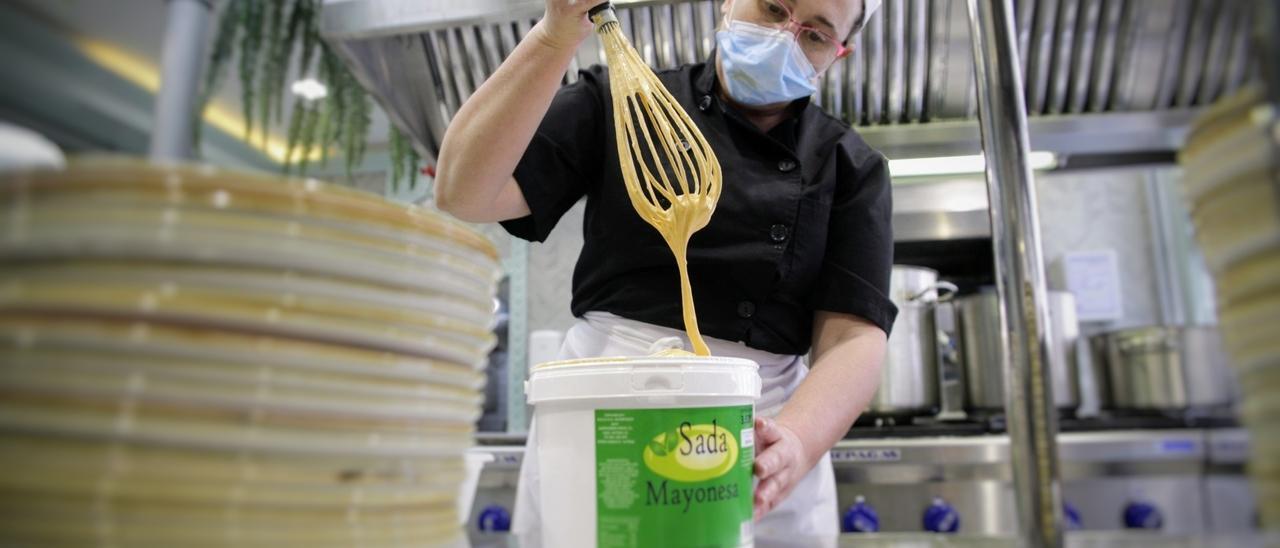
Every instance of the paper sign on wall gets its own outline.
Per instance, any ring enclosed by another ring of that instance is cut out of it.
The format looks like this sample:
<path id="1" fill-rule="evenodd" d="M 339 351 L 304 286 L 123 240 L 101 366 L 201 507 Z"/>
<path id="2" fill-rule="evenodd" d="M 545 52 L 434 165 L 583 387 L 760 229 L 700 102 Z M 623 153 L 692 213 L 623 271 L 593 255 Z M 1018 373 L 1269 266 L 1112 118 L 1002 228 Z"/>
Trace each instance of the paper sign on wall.
<path id="1" fill-rule="evenodd" d="M 1063 258 L 1066 289 L 1074 295 L 1077 307 L 1077 316 L 1080 321 L 1114 321 L 1122 318 L 1123 314 L 1117 253 L 1113 250 L 1069 252 Z"/>

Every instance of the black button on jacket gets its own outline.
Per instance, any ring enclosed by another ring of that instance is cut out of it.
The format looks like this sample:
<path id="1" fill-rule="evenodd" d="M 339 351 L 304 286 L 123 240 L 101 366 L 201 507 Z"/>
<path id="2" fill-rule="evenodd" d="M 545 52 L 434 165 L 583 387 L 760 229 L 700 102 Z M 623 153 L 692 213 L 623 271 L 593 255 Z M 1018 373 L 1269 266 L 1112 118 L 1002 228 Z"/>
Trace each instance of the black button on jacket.
<path id="1" fill-rule="evenodd" d="M 803 99 L 792 104 L 794 115 L 766 134 L 719 99 L 713 61 L 661 72 L 658 76 L 693 119 L 717 154 L 723 173 L 723 191 L 710 225 L 691 237 L 689 267 L 699 325 L 704 335 L 742 342 L 751 347 L 775 353 L 802 354 L 809 350 L 815 310 L 854 314 L 890 332 L 897 310 L 887 296 L 892 262 L 891 192 L 886 160 L 848 126 Z M 616 146 L 607 69 L 597 66 L 581 72 L 579 81 L 560 89 L 514 175 L 533 213 L 502 224 L 515 237 L 542 242 L 564 213 L 585 195 L 584 246 L 575 269 L 571 310 L 576 317 L 593 310 L 683 330 L 678 273 L 672 254 L 658 233 L 635 213 L 624 187 Z"/>

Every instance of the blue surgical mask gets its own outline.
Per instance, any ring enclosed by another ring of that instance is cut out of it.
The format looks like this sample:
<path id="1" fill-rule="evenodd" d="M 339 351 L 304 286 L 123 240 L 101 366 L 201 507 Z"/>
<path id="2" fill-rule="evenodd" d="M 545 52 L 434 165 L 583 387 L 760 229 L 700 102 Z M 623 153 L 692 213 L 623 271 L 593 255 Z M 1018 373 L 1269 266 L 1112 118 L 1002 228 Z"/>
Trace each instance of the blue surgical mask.
<path id="1" fill-rule="evenodd" d="M 741 21 L 730 21 L 727 29 L 716 32 L 717 48 L 725 80 L 723 84 L 729 96 L 739 103 L 755 106 L 788 102 L 814 94 L 817 90 L 815 84 L 817 73 L 802 51 L 793 34 L 787 31 L 765 27 Z"/>

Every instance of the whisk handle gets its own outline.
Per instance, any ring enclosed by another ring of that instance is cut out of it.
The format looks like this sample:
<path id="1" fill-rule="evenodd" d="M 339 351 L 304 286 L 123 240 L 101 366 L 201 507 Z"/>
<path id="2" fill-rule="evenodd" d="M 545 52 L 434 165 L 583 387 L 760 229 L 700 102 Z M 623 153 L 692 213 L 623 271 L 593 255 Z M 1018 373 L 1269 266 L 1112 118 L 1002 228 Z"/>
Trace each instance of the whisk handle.
<path id="1" fill-rule="evenodd" d="M 605 10 L 613 9 L 613 6 L 611 2 L 604 2 L 589 9 L 587 13 L 589 17 L 593 18 L 599 13 Z"/>
<path id="2" fill-rule="evenodd" d="M 611 2 L 604 2 L 593 7 L 588 10 L 588 17 L 595 25 L 598 30 L 604 23 L 612 22 L 617 22 L 616 14 L 613 6 Z"/>

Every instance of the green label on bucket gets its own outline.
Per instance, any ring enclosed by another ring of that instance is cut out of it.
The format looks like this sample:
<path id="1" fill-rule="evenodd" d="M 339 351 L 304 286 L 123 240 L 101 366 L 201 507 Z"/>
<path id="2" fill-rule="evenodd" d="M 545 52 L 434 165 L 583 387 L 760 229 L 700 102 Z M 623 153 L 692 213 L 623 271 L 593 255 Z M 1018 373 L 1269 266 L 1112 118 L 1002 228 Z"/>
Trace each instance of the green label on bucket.
<path id="1" fill-rule="evenodd" d="M 749 405 L 701 408 L 595 410 L 597 507 L 597 543 L 600 548 L 694 547 L 727 547 L 747 543 L 752 537 L 752 468 L 754 456 L 753 408 Z"/>

